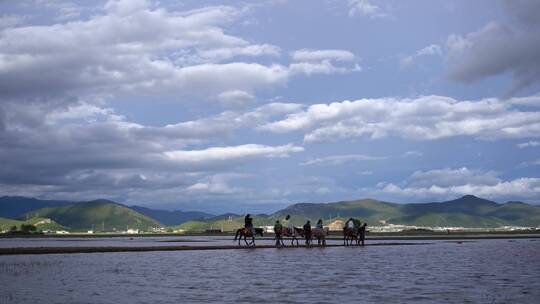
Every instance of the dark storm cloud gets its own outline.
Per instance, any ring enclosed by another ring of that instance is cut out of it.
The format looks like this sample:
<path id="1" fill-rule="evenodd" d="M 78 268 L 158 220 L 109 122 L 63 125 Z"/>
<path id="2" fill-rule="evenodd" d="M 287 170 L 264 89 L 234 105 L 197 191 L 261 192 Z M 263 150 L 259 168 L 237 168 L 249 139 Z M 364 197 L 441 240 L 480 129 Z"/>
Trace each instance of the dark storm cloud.
<path id="1" fill-rule="evenodd" d="M 514 80 L 514 86 L 509 90 L 511 94 L 531 85 L 540 83 L 540 21 L 540 1 L 506 1 L 503 8 L 508 17 L 507 21 L 491 22 L 479 30 L 463 35 L 451 35 L 447 40 L 448 53 L 447 58 L 448 74 L 451 79 L 468 83 L 477 81 L 487 77 L 504 73 L 510 73 Z"/>
<path id="2" fill-rule="evenodd" d="M 273 116 L 279 116 L 299 109 L 300 105 L 275 103 L 265 105 L 247 112 L 228 111 L 211 117 L 160 127 L 151 127 L 130 122 L 115 114 L 113 110 L 79 102 L 65 107 L 51 109 L 42 103 L 33 104 L 1 103 L 0 108 L 8 108 L 9 118 L 3 120 L 6 126 L 4 131 L 0 133 L 0 158 L 4 161 L 0 173 L 0 185 L 39 185 L 48 191 L 72 192 L 91 191 L 95 193 L 121 191 L 133 188 L 142 189 L 175 187 L 185 188 L 192 179 L 184 177 L 196 174 L 214 174 L 218 171 L 230 169 L 253 161 L 288 156 L 303 149 L 290 144 L 273 146 L 252 144 L 212 147 L 207 145 L 209 139 L 237 129 L 265 122 Z M 198 192 L 222 190 L 226 187 L 218 187 L 201 188 Z"/>

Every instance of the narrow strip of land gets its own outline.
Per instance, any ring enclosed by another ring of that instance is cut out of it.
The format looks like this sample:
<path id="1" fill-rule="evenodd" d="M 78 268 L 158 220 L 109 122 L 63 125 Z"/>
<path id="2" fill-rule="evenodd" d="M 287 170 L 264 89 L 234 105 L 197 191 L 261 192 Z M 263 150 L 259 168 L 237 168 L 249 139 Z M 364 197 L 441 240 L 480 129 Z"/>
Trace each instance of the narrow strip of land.
<path id="1" fill-rule="evenodd" d="M 459 234 L 447 235 L 442 235 L 374 235 L 366 237 L 366 241 L 406 241 L 421 240 L 430 241 L 439 240 L 443 241 L 447 240 L 449 241 L 472 240 L 497 239 L 540 239 L 540 234 L 486 234 L 464 235 Z M 184 242 L 191 242 L 191 240 L 179 240 L 174 239 L 170 240 L 160 240 L 159 242 L 167 243 Z M 339 241 L 343 240 L 343 236 L 328 236 L 325 240 Z M 274 240 L 274 237 L 263 237 L 256 239 L 260 240 Z M 219 240 L 229 240 L 225 236 Z M 198 242 L 207 242 L 204 240 L 198 240 Z M 219 235 L 211 235 L 215 237 L 219 237 Z"/>
<path id="2" fill-rule="evenodd" d="M 85 253 L 102 253 L 125 252 L 140 252 L 163 251 L 176 251 L 199 250 L 246 250 L 278 248 L 283 250 L 299 248 L 314 248 L 347 247 L 342 244 L 330 244 L 325 246 L 309 246 L 303 245 L 278 247 L 274 245 L 260 245 L 248 247 L 246 246 L 234 246 L 230 245 L 226 246 L 158 246 L 132 247 L 29 247 L 7 248 L 0 248 L 0 255 L 44 254 L 62 254 Z M 379 243 L 367 244 L 364 246 L 396 246 L 419 245 L 428 245 L 431 243 L 421 243 L 417 242 L 413 243 L 403 243 Z M 346 246 L 353 248 L 360 248 L 363 246 L 358 246 Z"/>

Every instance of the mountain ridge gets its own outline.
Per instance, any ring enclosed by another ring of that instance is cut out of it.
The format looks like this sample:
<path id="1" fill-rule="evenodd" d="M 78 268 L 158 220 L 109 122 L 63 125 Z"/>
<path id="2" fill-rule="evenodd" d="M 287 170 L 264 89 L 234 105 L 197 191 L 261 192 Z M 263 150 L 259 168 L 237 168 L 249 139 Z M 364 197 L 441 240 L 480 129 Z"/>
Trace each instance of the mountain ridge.
<path id="1" fill-rule="evenodd" d="M 535 226 L 540 225 L 540 206 L 531 205 L 523 202 L 511 201 L 501 204 L 471 195 L 465 195 L 457 199 L 439 202 L 403 204 L 393 203 L 371 199 L 365 199 L 327 203 L 317 212 L 313 210 L 306 211 L 305 208 L 309 208 L 309 203 L 294 204 L 284 209 L 278 211 L 273 215 L 282 216 L 292 213 L 300 216 L 312 218 L 324 218 L 335 215 L 343 217 L 361 217 L 366 221 L 372 223 L 380 222 L 421 226 L 455 226 L 472 227 L 478 223 L 479 227 L 492 227 L 504 225 L 520 225 Z"/>
<path id="2" fill-rule="evenodd" d="M 154 219 L 165 225 L 172 226 L 181 224 L 190 220 L 206 219 L 216 216 L 211 214 L 203 212 L 197 211 L 185 211 L 175 210 L 171 211 L 167 210 L 153 209 L 145 207 L 135 205 L 133 206 L 129 206 L 129 208 Z"/>
<path id="3" fill-rule="evenodd" d="M 292 204 L 271 214 L 255 214 L 255 225 L 273 225 L 276 219 L 281 219 L 290 214 L 295 225 L 301 225 L 308 219 L 315 221 L 320 218 L 327 222 L 331 219 L 355 217 L 371 225 L 398 224 L 415 226 L 484 228 L 504 226 L 516 226 L 533 227 L 540 226 L 540 206 L 533 205 L 518 201 L 511 201 L 500 203 L 470 195 L 466 195 L 449 201 L 423 203 L 403 204 L 376 200 L 371 198 L 327 203 L 300 203 Z M 48 217 L 62 225 L 78 229 L 86 229 L 106 222 L 117 230 L 128 227 L 145 229 L 161 226 L 176 226 L 182 229 L 189 227 L 201 228 L 239 226 L 243 225 L 243 214 L 227 213 L 215 216 L 207 213 L 194 211 L 167 211 L 138 206 L 127 206 L 104 198 L 85 202 L 77 202 L 66 206 L 66 201 L 55 201 L 51 203 L 61 205 L 37 209 L 26 213 L 26 217 Z M 39 200 L 29 199 L 38 205 L 42 205 Z M 0 212 L 2 208 L 1 201 L 7 197 L 1 197 L 0 202 Z M 18 197 L 16 201 L 24 201 L 25 198 Z M 115 210 L 120 218 L 114 219 Z M 106 211 L 104 205 L 112 206 Z M 96 217 L 95 212 L 102 215 Z M 82 205 L 87 208 L 80 209 Z"/>
<path id="4" fill-rule="evenodd" d="M 137 212 L 121 204 L 106 200 L 94 200 L 58 207 L 48 207 L 31 211 L 31 214 L 35 217 L 49 218 L 62 225 L 69 227 L 74 230 L 87 230 L 94 229 L 102 231 L 121 230 L 132 228 L 146 230 L 160 227 L 163 225 L 155 220 Z"/>

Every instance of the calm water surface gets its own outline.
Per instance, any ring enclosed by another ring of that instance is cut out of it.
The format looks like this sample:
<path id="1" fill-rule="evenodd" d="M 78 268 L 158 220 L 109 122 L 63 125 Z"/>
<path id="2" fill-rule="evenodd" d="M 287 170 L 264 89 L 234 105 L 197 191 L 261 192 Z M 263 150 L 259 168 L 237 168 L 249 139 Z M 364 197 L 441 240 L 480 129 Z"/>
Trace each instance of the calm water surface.
<path id="1" fill-rule="evenodd" d="M 485 240 L 462 242 L 430 241 L 431 245 L 379 246 L 359 248 L 326 248 L 260 249 L 160 252 L 0 256 L 0 303 L 261 303 L 361 303 L 537 303 L 540 298 L 540 241 L 529 239 L 516 240 Z"/>
<path id="2" fill-rule="evenodd" d="M 163 246 L 223 246 L 238 245 L 233 240 L 235 236 L 226 235 L 221 236 L 181 236 L 163 237 L 159 236 L 155 237 L 81 237 L 68 237 L 26 238 L 0 238 L 0 248 L 29 247 L 140 247 Z M 275 243 L 272 237 L 267 237 L 263 239 L 257 238 L 256 244 L 261 245 L 274 245 Z M 328 239 L 327 244 L 343 244 L 342 239 Z M 291 239 L 287 237 L 284 241 L 286 245 L 290 245 Z M 302 245 L 304 241 L 300 239 L 299 241 Z M 244 240 L 240 242 L 244 246 Z M 314 240 L 315 244 L 318 241 Z"/>

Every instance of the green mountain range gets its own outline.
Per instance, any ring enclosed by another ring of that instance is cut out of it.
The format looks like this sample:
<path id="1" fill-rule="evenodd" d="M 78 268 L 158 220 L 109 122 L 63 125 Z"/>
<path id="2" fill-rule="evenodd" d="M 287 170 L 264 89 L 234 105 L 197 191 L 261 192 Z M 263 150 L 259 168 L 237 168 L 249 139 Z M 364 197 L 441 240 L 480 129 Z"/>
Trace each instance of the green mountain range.
<path id="1" fill-rule="evenodd" d="M 501 204 L 470 195 L 466 195 L 458 199 L 444 202 L 409 204 L 402 204 L 386 202 L 369 199 L 328 203 L 302 203 L 294 204 L 271 215 L 257 215 L 254 219 L 254 225 L 273 225 L 275 220 L 284 218 L 287 214 L 291 215 L 292 223 L 298 226 L 302 225 L 309 219 L 314 222 L 321 218 L 326 224 L 337 219 L 345 220 L 351 217 L 358 218 L 372 226 L 378 226 L 386 224 L 398 224 L 414 226 L 434 227 L 494 228 L 504 226 L 512 226 L 535 227 L 540 226 L 540 207 L 520 202 L 509 202 Z M 179 228 L 187 230 L 201 230 L 211 228 L 222 228 L 227 231 L 231 227 L 242 227 L 244 218 L 240 216 L 233 216 L 226 220 L 222 218 L 202 221 L 191 221 L 181 224 Z"/>
<path id="2" fill-rule="evenodd" d="M 171 226 L 178 225 L 187 221 L 195 219 L 207 219 L 215 216 L 204 212 L 192 211 L 180 211 L 176 210 L 174 211 L 162 210 L 158 210 L 144 207 L 136 206 L 130 206 L 129 208 L 142 214 L 154 219 L 158 221 L 162 224 L 167 226 Z"/>
<path id="3" fill-rule="evenodd" d="M 343 218 L 356 217 L 372 225 L 377 225 L 381 223 L 401 224 L 418 226 L 441 227 L 457 226 L 462 227 L 474 227 L 483 228 L 505 226 L 540 226 L 540 207 L 520 202 L 509 202 L 501 204 L 471 195 L 467 195 L 457 199 L 444 202 L 409 204 L 401 204 L 385 202 L 370 199 L 338 202 L 326 204 L 295 204 L 275 213 L 278 217 L 287 214 L 308 217 L 312 219 L 338 216 Z"/>
<path id="4" fill-rule="evenodd" d="M 336 219 L 358 218 L 372 226 L 387 224 L 398 224 L 428 227 L 447 227 L 490 228 L 504 226 L 540 227 L 540 206 L 532 205 L 521 202 L 509 202 L 502 204 L 469 195 L 451 201 L 413 204 L 401 204 L 368 199 L 327 203 L 300 203 L 291 205 L 270 215 L 262 214 L 254 215 L 254 225 L 259 226 L 273 225 L 275 220 L 284 218 L 287 214 L 291 215 L 293 225 L 301 226 L 309 219 L 313 223 L 320 218 L 327 223 Z M 243 226 L 243 215 L 233 214 L 226 214 L 215 216 L 200 212 L 185 212 L 157 210 L 141 207 L 130 207 L 106 200 L 74 203 L 67 205 L 61 201 L 59 206 L 40 208 L 42 201 L 31 199 L 36 209 L 23 214 L 17 219 L 0 218 L 0 228 L 27 223 L 24 219 L 36 222 L 44 218 L 52 219 L 54 224 L 64 228 L 69 228 L 75 231 L 85 231 L 93 228 L 97 231 L 120 231 L 132 228 L 148 231 L 155 227 L 169 226 L 189 231 L 201 231 L 212 228 L 229 231 Z M 3 207 L 0 199 L 0 216 Z M 14 204 L 10 203 L 6 205 L 12 208 Z M 25 208 L 30 208 L 27 202 Z"/>
<path id="5" fill-rule="evenodd" d="M 50 200 L 42 200 L 31 198 L 16 196 L 4 196 L 0 198 L 0 218 L 6 218 L 3 222 L 7 223 L 8 220 L 13 220 L 22 221 L 36 216 L 36 210 L 45 208 L 58 207 L 80 204 L 85 202 Z M 128 208 L 136 212 L 146 216 L 158 222 L 164 226 L 171 226 L 178 225 L 187 221 L 197 219 L 207 219 L 215 216 L 214 215 L 202 212 L 194 211 L 185 211 L 173 210 L 175 211 L 153 209 L 145 207 L 135 206 L 126 206 L 110 201 L 102 200 L 100 201 L 119 205 Z M 92 226 L 85 228 L 89 230 Z M 102 222 L 99 226 L 102 228 Z M 99 227 L 95 225 L 96 229 Z M 50 209 L 48 212 L 52 212 Z"/>

